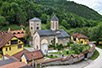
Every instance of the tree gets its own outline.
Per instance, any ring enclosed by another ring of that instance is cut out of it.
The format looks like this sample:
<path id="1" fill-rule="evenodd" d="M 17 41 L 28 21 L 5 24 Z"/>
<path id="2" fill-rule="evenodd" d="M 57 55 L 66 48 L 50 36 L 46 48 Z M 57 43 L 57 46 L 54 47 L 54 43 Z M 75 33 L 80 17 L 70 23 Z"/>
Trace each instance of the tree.
<path id="1" fill-rule="evenodd" d="M 62 20 L 61 25 L 62 25 L 66 28 L 68 28 L 66 29 L 70 28 L 70 24 L 68 24 L 66 20 Z"/>
<path id="2" fill-rule="evenodd" d="M 10 24 L 8 23 L 10 22 L 6 21 L 5 17 L 1 16 L 0 17 L 0 27 Z"/>
<path id="3" fill-rule="evenodd" d="M 28 27 L 25 28 L 25 33 L 24 38 L 28 43 L 30 39 L 31 39 L 30 32 L 30 31 Z"/>

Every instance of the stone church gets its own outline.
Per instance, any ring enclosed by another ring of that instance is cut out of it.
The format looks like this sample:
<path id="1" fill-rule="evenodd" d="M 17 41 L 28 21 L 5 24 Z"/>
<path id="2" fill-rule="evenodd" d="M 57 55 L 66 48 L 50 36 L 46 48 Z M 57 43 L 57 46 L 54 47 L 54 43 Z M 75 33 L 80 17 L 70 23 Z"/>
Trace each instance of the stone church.
<path id="1" fill-rule="evenodd" d="M 70 35 L 66 34 L 68 33 L 66 32 L 62 29 L 57 28 L 59 27 L 59 22 L 58 18 L 54 15 L 51 19 L 51 26 L 50 30 L 41 30 L 41 20 L 35 17 L 35 18 L 29 20 L 29 27 L 31 34 L 31 39 L 30 44 L 32 44 L 34 48 L 35 49 L 39 50 L 40 48 L 44 53 L 48 51 L 48 45 L 51 44 L 52 44 L 52 40 L 55 39 L 55 43 L 62 44 L 65 46 L 66 44 L 67 46 L 67 42 L 68 43 L 70 39 Z"/>

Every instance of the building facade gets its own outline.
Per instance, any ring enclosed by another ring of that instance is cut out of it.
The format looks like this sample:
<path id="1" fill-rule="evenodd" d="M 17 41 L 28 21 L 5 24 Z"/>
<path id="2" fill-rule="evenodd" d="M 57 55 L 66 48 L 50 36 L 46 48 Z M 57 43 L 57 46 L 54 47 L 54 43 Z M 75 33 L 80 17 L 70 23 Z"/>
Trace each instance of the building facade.
<path id="1" fill-rule="evenodd" d="M 71 40 L 78 44 L 82 45 L 87 44 L 88 44 L 89 38 L 86 36 L 82 34 L 76 33 L 75 33 L 71 35 Z"/>
<path id="2" fill-rule="evenodd" d="M 24 48 L 24 43 L 13 35 L 13 34 L 10 33 L 0 32 L 0 60 L 3 60 L 3 56 L 7 54 L 11 56 L 23 50 Z"/>
<path id="3" fill-rule="evenodd" d="M 33 45 L 34 49 L 40 50 L 38 49 L 41 49 L 45 54 L 48 50 L 48 45 L 51 44 L 52 44 L 53 39 L 55 39 L 55 43 L 62 44 L 65 46 L 66 44 L 67 46 L 68 41 L 69 43 L 70 37 L 63 29 L 59 29 L 58 26 L 59 26 L 59 22 L 58 18 L 54 15 L 51 19 L 51 26 L 50 30 L 41 30 L 41 20 L 36 18 L 31 19 L 29 23 L 31 25 L 29 26 L 32 38 L 32 42 L 29 42 Z M 33 25 L 31 26 L 32 23 L 34 24 L 38 24 L 37 25 Z M 32 21 L 33 19 L 33 22 Z"/>

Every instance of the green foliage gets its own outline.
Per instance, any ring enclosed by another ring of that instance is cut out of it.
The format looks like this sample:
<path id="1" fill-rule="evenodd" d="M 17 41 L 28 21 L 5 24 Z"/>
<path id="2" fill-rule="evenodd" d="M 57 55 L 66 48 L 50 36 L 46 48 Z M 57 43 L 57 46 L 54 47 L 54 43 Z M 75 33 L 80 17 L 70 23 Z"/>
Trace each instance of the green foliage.
<path id="1" fill-rule="evenodd" d="M 55 46 L 51 44 L 49 44 L 48 48 L 55 48 Z"/>
<path id="2" fill-rule="evenodd" d="M 62 44 L 58 45 L 58 43 L 57 43 L 55 48 L 59 50 L 63 49 L 64 47 Z"/>
<path id="3" fill-rule="evenodd" d="M 59 22 L 61 25 L 60 29 L 61 28 L 65 29 L 65 31 L 69 31 L 67 29 L 79 27 L 87 27 L 85 26 L 89 27 L 92 26 L 90 27 L 97 25 L 97 23 L 99 23 L 102 17 L 102 16 L 98 14 L 98 13 L 91 9 L 83 5 L 77 4 L 71 1 L 63 0 L 42 0 L 44 1 L 40 0 L 20 0 L 22 1 L 18 0 L 5 0 L 7 1 L 1 0 L 0 3 L 0 16 L 3 16 L 6 21 L 5 20 L 5 24 L 12 24 L 21 25 L 28 26 L 28 20 L 34 17 L 37 17 L 41 19 L 43 24 L 48 24 L 44 27 L 41 28 L 46 29 L 50 29 L 50 21 L 51 17 L 55 14 L 59 19 Z M 82 10 L 84 11 L 81 11 Z"/>
<path id="4" fill-rule="evenodd" d="M 0 27 L 5 26 L 9 24 L 6 20 L 5 17 L 1 16 L 0 17 Z"/>
<path id="5" fill-rule="evenodd" d="M 99 55 L 99 53 L 96 49 L 92 57 L 91 57 L 88 59 L 95 60 Z"/>
<path id="6" fill-rule="evenodd" d="M 56 46 L 54 45 L 56 45 L 55 42 L 55 38 L 51 41 L 52 45 Z"/>
<path id="7" fill-rule="evenodd" d="M 75 53 L 75 54 L 79 54 L 83 51 L 84 47 L 83 45 L 74 45 L 74 44 L 71 46 L 71 50 L 76 52 Z"/>
<path id="8" fill-rule="evenodd" d="M 20 28 L 26 29 L 25 28 L 25 26 L 21 25 L 20 24 Z"/>
<path id="9" fill-rule="evenodd" d="M 28 27 L 26 27 L 25 30 L 25 34 L 24 39 L 29 42 L 30 38 L 31 38 L 30 33 L 30 31 Z"/>
<path id="10" fill-rule="evenodd" d="M 28 44 L 25 44 L 27 45 L 24 45 L 24 47 L 33 47 Z"/>

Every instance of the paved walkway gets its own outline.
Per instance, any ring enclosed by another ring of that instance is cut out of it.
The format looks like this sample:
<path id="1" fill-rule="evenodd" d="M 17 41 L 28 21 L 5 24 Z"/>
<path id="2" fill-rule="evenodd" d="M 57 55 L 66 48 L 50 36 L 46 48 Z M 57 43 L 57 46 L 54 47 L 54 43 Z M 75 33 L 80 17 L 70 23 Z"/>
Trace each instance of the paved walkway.
<path id="1" fill-rule="evenodd" d="M 102 49 L 101 49 L 97 47 L 95 47 L 99 53 L 99 57 L 96 59 L 91 63 L 87 66 L 84 68 L 102 68 Z"/>
<path id="2" fill-rule="evenodd" d="M 36 50 L 32 47 L 23 47 L 27 50 L 31 52 Z"/>

